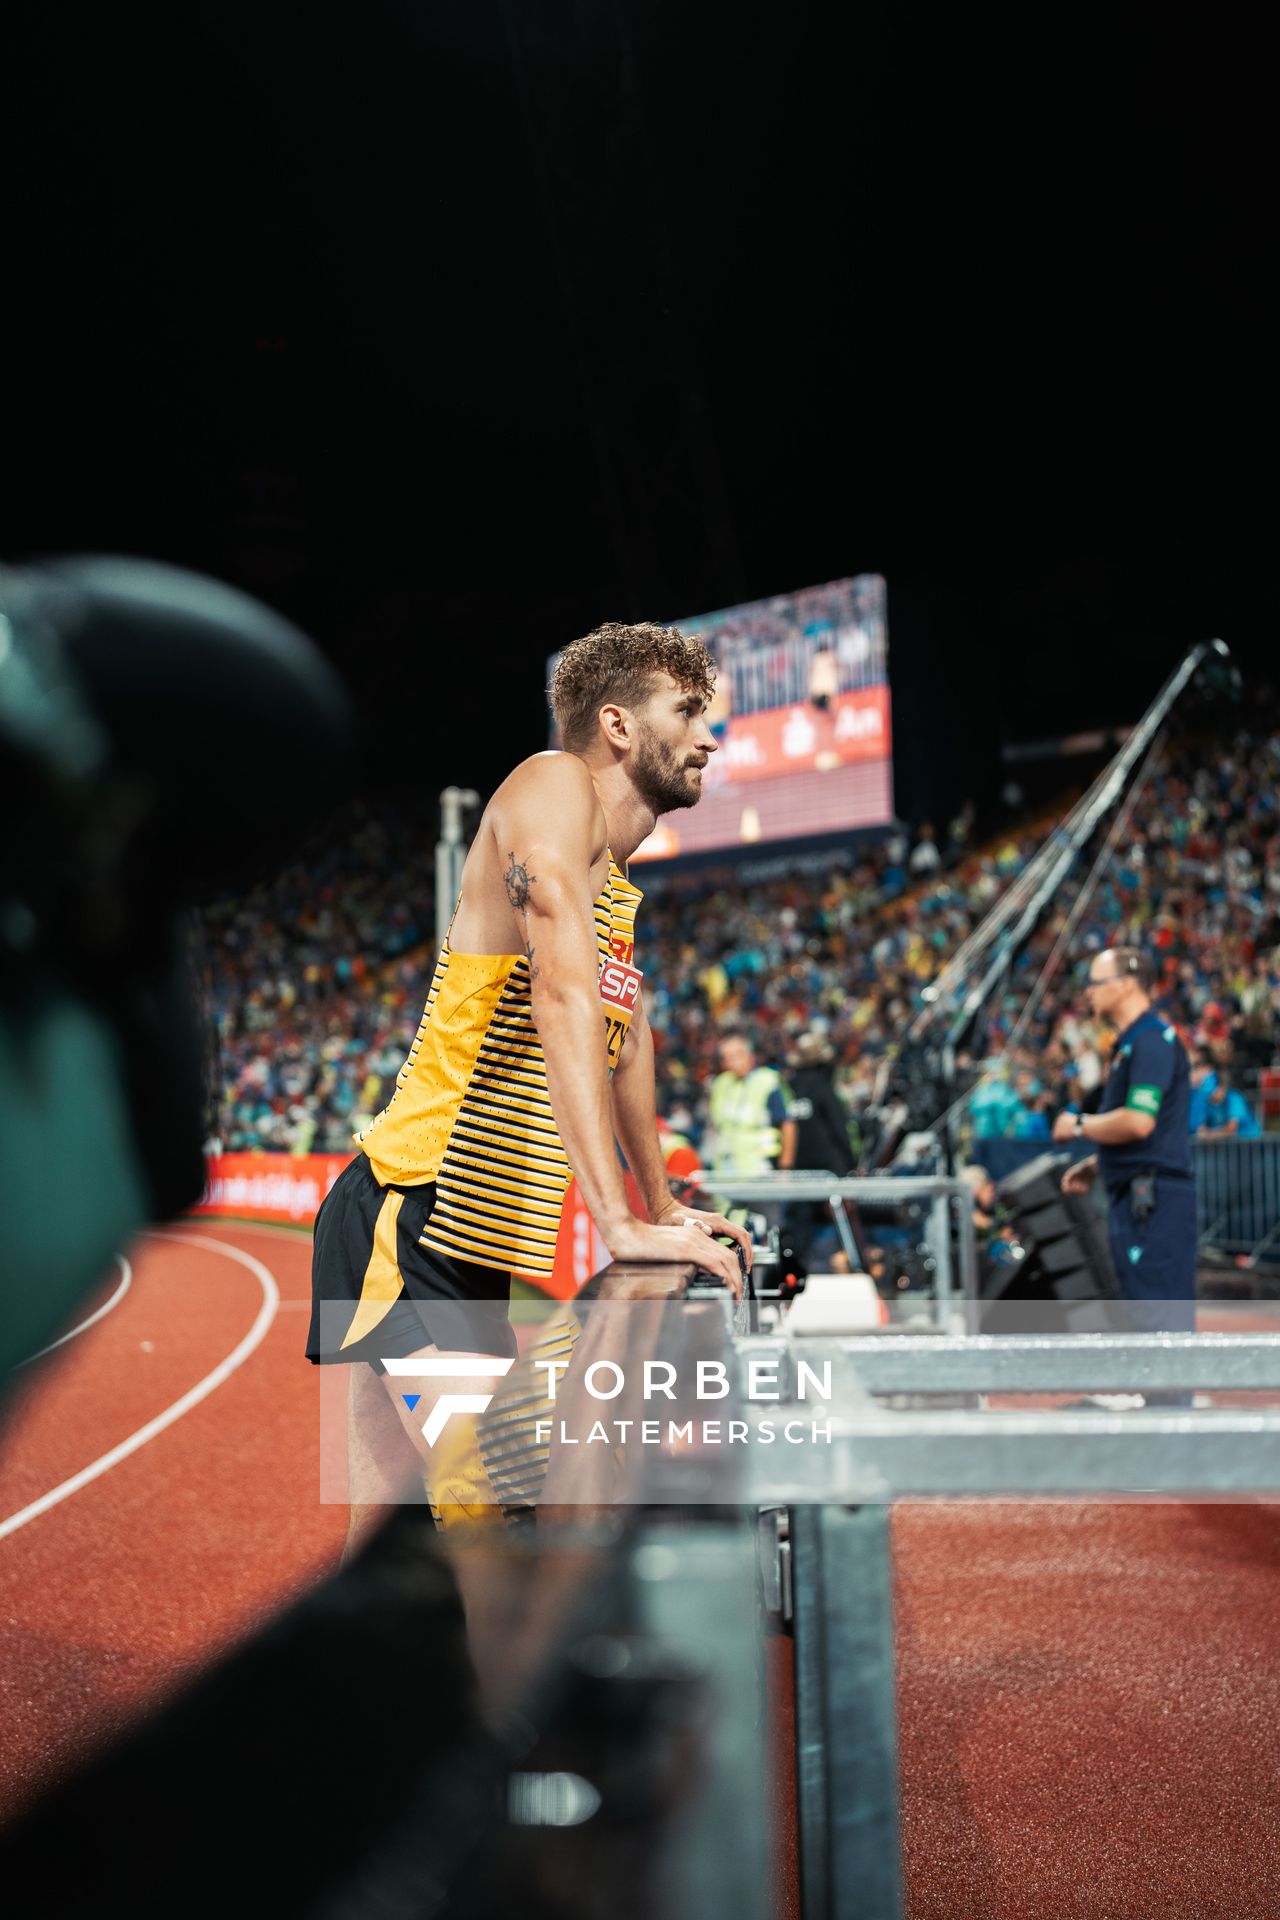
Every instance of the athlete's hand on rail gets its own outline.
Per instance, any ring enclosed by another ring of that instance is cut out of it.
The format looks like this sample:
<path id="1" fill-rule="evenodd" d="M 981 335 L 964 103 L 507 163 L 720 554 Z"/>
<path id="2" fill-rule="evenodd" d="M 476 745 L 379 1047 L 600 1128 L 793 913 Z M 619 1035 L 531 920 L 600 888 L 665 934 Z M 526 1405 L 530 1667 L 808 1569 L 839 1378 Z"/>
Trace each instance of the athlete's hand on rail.
<path id="1" fill-rule="evenodd" d="M 1098 1155 L 1092 1155 L 1069 1166 L 1064 1172 L 1061 1183 L 1061 1189 L 1064 1194 L 1086 1195 L 1090 1191 L 1098 1172 Z"/>
<path id="2" fill-rule="evenodd" d="M 603 1236 L 615 1261 L 645 1261 L 695 1264 L 730 1288 L 735 1298 L 741 1298 L 742 1278 L 737 1253 L 710 1236 L 717 1229 L 736 1236 L 736 1230 L 726 1222 L 720 1230 L 710 1226 L 656 1225 L 633 1218 Z M 720 1216 L 704 1215 L 703 1220 L 716 1221 Z M 678 1217 L 694 1217 L 687 1208 Z"/>
<path id="3" fill-rule="evenodd" d="M 733 1222 L 717 1212 L 704 1210 L 681 1203 L 673 1196 L 669 1203 L 654 1217 L 653 1224 L 663 1226 L 693 1226 L 708 1234 L 730 1236 L 742 1247 L 747 1271 L 751 1270 L 753 1252 L 750 1236 L 740 1224 Z"/>

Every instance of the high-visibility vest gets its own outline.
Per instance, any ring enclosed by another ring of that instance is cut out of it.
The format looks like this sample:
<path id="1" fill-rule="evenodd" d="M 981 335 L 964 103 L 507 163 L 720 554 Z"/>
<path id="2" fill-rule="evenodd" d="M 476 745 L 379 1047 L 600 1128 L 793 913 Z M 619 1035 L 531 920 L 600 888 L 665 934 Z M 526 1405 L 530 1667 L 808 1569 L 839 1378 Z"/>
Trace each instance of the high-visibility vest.
<path id="1" fill-rule="evenodd" d="M 769 1101 L 775 1091 L 783 1091 L 782 1079 L 775 1069 L 758 1066 L 741 1078 L 724 1071 L 713 1081 L 710 1099 L 710 1115 L 716 1138 L 715 1169 L 747 1175 L 767 1171 L 776 1164 L 781 1148 L 781 1130 L 769 1119 Z"/>

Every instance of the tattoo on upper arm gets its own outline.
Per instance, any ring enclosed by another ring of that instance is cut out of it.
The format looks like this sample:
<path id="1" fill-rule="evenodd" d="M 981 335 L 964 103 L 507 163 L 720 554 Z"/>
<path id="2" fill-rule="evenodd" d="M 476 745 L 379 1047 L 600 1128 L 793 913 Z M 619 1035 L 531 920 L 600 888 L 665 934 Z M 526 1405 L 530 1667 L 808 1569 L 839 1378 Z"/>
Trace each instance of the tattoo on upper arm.
<path id="1" fill-rule="evenodd" d="M 515 854 L 511 850 L 509 866 L 503 878 L 508 899 L 521 923 L 521 933 L 525 940 L 531 982 L 540 976 L 534 960 L 534 948 L 528 941 L 528 930 L 524 920 L 529 904 L 531 889 L 535 878 L 524 865 L 517 861 Z"/>
<path id="2" fill-rule="evenodd" d="M 504 876 L 504 881 L 508 898 L 514 910 L 521 914 L 527 910 L 531 889 L 535 876 L 531 875 L 526 867 L 517 861 L 513 850 L 510 854 L 510 864 Z"/>

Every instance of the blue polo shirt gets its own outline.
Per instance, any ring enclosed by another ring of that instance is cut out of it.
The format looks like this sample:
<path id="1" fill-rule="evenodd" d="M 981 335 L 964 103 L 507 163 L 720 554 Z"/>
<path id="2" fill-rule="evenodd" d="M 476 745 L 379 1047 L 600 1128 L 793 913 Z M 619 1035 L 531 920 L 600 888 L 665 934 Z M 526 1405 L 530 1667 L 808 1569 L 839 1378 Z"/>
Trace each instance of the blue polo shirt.
<path id="1" fill-rule="evenodd" d="M 1148 1138 L 1112 1146 L 1098 1145 L 1099 1167 L 1109 1193 L 1125 1189 L 1135 1173 L 1148 1170 L 1191 1177 L 1190 1126 L 1190 1062 L 1174 1028 L 1152 1009 L 1146 1010 L 1119 1036 L 1100 1106 L 1100 1113 L 1126 1107 L 1154 1116 L 1156 1129 Z"/>
<path id="2" fill-rule="evenodd" d="M 1201 1127 L 1216 1131 L 1234 1119 L 1237 1124 L 1236 1137 L 1243 1139 L 1258 1138 L 1262 1131 L 1248 1102 L 1236 1088 L 1228 1088 L 1224 1099 L 1210 1098 L 1205 1101 L 1198 1117 L 1193 1111 L 1192 1118 L 1197 1120 L 1196 1131 Z M 1216 1077 L 1213 1092 L 1217 1094 Z"/>

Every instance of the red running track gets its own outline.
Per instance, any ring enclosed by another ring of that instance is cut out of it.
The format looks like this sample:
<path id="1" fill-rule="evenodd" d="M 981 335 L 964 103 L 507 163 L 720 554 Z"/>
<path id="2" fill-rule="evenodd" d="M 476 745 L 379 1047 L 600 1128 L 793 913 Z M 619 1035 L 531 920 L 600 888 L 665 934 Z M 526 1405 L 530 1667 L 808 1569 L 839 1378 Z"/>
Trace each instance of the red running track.
<path id="1" fill-rule="evenodd" d="M 901 1506 L 894 1523 L 905 1854 L 912 1920 L 1218 1920 L 1274 1920 L 1280 1913 L 1280 1515 L 1275 1507 L 1136 1503 Z"/>
<path id="2" fill-rule="evenodd" d="M 309 1298 L 309 1240 L 278 1231 L 214 1223 L 171 1228 L 179 1240 L 145 1235 L 130 1249 L 133 1285 L 103 1319 L 24 1370 L 0 1429 L 0 1817 L 6 1817 L 235 1641 L 253 1630 L 334 1565 L 345 1533 L 345 1511 L 318 1503 L 319 1422 L 313 1370 L 301 1357 Z M 109 1470 L 6 1535 L 5 1523 L 157 1418 L 223 1363 L 266 1320 L 260 1343 L 205 1398 Z M 280 1297 L 274 1310 L 261 1277 L 217 1247 L 225 1245 L 263 1264 Z M 114 1274 L 78 1318 L 117 1288 Z"/>
<path id="3" fill-rule="evenodd" d="M 905 1504 L 894 1515 L 904 1841 L 910 1920 L 1276 1920 L 1280 1908 L 1280 1511 L 1263 1505 Z M 3 1819 L 336 1565 L 346 1513 L 320 1502 L 317 1374 L 301 1357 L 308 1300 L 309 1241 L 273 1229 L 201 1221 L 136 1243 L 133 1284 L 95 1324 L 25 1370 L 0 1427 L 0 1815 Z M 163 1416 L 213 1374 L 206 1396 L 76 1491 L 22 1521 L 34 1504 Z M 78 1319 L 119 1290 L 114 1273 Z M 778 1917 L 795 1911 L 794 1889 L 779 1898 Z"/>

